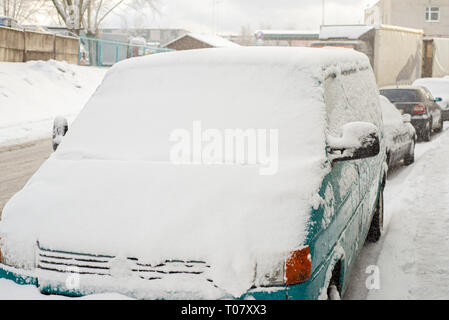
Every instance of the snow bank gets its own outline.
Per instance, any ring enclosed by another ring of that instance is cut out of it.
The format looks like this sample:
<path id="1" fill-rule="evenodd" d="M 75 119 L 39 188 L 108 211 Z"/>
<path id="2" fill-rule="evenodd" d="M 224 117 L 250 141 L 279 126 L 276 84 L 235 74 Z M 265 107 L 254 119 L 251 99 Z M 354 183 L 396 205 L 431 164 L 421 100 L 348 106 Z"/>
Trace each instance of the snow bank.
<path id="1" fill-rule="evenodd" d="M 38 288 L 32 285 L 19 285 L 10 280 L 4 279 L 0 279 L 0 300 L 70 300 L 75 299 L 58 295 L 50 295 L 50 296 L 41 294 Z M 102 294 L 97 294 L 89 295 L 79 298 L 74 298 L 77 300 L 127 300 L 132 299 L 126 296 L 114 293 L 106 293 Z"/>
<path id="2" fill-rule="evenodd" d="M 369 66 L 368 58 L 354 51 L 334 48 L 319 49 L 299 48 L 227 48 L 176 52 L 132 59 L 118 63 L 108 72 L 103 82 L 76 120 L 58 149 L 19 193 L 6 205 L 0 227 L 1 245 L 7 261 L 17 266 L 33 268 L 36 239 L 45 248 L 74 252 L 102 254 L 124 257 L 135 257 L 152 265 L 171 259 L 205 261 L 211 266 L 210 277 L 216 285 L 234 296 L 242 295 L 266 273 L 273 271 L 291 250 L 298 248 L 304 243 L 311 207 L 311 200 L 318 190 L 325 173 L 325 129 L 326 117 L 322 87 L 328 66 L 339 65 L 342 71 Z M 221 130 L 239 128 L 279 129 L 279 171 L 273 176 L 259 176 L 257 166 L 236 164 L 196 165 L 174 165 L 169 158 L 171 145 L 169 138 L 174 129 L 189 129 L 195 120 L 201 120 L 205 127 Z"/>
<path id="3" fill-rule="evenodd" d="M 100 83 L 106 71 L 104 68 L 98 68 L 82 67 L 57 61 L 52 60 L 48 61 L 33 61 L 25 63 L 14 63 L 0 62 L 0 145 L 19 143 L 26 141 L 50 136 L 52 131 L 52 123 L 55 116 L 61 115 L 73 120 Z"/>

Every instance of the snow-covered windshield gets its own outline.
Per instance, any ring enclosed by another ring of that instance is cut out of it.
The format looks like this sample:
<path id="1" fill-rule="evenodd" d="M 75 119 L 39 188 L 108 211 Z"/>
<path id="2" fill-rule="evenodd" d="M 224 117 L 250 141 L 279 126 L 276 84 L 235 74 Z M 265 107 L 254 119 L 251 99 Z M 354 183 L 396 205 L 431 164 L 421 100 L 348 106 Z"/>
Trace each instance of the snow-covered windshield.
<path id="1" fill-rule="evenodd" d="M 290 51 L 285 52 L 282 48 L 254 49 L 231 49 L 204 50 L 181 53 L 173 53 L 133 59 L 116 65 L 107 74 L 102 84 L 71 127 L 58 156 L 104 159 L 133 159 L 151 161 L 168 161 L 173 142 L 169 140 L 175 130 L 187 130 L 193 134 L 194 127 L 200 127 L 201 132 L 211 129 L 223 133 L 228 129 L 279 130 L 279 158 L 285 160 L 293 158 L 311 158 L 324 154 L 324 106 L 319 79 L 313 76 L 317 72 L 322 72 L 319 68 L 309 67 L 301 59 L 305 50 L 293 50 L 296 56 Z"/>

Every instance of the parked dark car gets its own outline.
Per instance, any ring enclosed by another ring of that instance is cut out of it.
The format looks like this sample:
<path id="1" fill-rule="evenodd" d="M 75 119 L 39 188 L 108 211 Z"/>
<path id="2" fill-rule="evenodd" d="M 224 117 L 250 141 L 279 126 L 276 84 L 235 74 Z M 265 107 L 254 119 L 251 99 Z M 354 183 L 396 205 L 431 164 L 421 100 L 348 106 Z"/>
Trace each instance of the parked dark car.
<path id="1" fill-rule="evenodd" d="M 386 145 L 387 162 L 389 166 L 402 160 L 403 160 L 404 165 L 409 165 L 413 163 L 415 158 L 414 157 L 415 145 L 417 137 L 415 129 L 411 124 L 411 116 L 408 114 L 401 115 L 400 111 L 384 96 L 380 96 L 380 103 L 382 112 L 382 116 L 384 124 L 384 129 Z"/>
<path id="2" fill-rule="evenodd" d="M 429 90 L 424 87 L 418 86 L 400 86 L 396 87 L 388 87 L 380 89 L 380 94 L 386 97 L 399 109 L 402 114 L 411 114 L 411 122 L 418 134 L 419 138 L 425 141 L 430 141 L 432 132 L 441 132 L 443 128 L 443 121 L 442 110 L 438 103 L 443 99 L 433 97 Z"/>

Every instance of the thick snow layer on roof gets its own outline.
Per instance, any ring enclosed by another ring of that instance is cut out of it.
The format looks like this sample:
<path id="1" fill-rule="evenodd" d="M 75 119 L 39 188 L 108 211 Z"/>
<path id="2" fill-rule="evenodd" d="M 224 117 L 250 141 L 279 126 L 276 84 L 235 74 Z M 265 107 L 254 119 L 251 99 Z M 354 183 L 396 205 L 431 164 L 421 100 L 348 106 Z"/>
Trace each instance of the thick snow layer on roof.
<path id="1" fill-rule="evenodd" d="M 332 39 L 345 39 L 356 40 L 366 33 L 374 28 L 374 26 L 368 25 L 346 25 L 340 26 L 322 26 L 321 29 L 319 38 L 323 40 Z"/>
<path id="2" fill-rule="evenodd" d="M 32 268 L 36 239 L 44 247 L 63 251 L 135 257 L 152 264 L 171 259 L 205 261 L 211 265 L 210 278 L 219 287 L 236 297 L 245 292 L 267 272 L 271 272 L 288 253 L 304 243 L 313 198 L 320 187 L 322 178 L 327 172 L 323 165 L 325 158 L 325 110 L 322 85 L 329 66 L 334 72 L 369 66 L 367 57 L 352 50 L 333 48 L 320 49 L 300 48 L 228 48 L 183 51 L 136 58 L 118 63 L 107 73 L 103 82 L 76 120 L 58 149 L 16 196 L 5 207 L 0 227 L 1 244 L 5 259 L 18 266 Z M 176 165 L 170 162 L 169 155 L 174 143 L 169 140 L 174 129 L 191 130 L 193 121 L 202 121 L 203 129 L 267 129 L 278 130 L 279 164 L 277 173 L 270 176 L 259 176 L 257 164 L 218 163 L 214 165 Z M 262 272 L 255 274 L 256 264 Z"/>

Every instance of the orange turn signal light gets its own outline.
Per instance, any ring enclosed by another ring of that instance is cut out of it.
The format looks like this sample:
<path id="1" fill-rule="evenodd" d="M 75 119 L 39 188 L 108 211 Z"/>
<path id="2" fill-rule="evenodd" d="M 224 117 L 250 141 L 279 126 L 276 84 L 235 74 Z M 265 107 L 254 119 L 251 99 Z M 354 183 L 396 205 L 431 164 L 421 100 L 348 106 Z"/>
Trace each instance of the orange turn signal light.
<path id="1" fill-rule="evenodd" d="M 290 256 L 286 261 L 285 268 L 285 276 L 287 285 L 293 285 L 301 283 L 306 281 L 310 278 L 311 274 L 311 259 L 310 250 L 308 246 L 307 246 L 299 250 L 293 251 Z"/>

